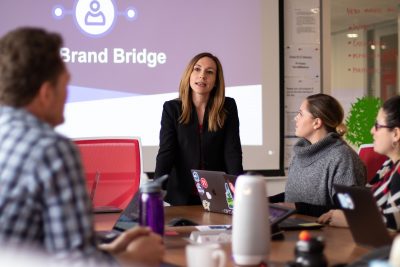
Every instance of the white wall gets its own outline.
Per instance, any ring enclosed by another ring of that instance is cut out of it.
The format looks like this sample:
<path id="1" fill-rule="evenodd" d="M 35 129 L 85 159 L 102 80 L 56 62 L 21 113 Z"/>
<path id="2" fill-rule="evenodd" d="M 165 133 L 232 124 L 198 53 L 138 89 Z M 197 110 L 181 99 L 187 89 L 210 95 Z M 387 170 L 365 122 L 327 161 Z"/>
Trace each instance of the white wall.
<path id="1" fill-rule="evenodd" d="M 347 38 L 346 34 L 347 32 L 338 33 L 331 35 L 331 75 L 332 81 L 331 94 L 340 101 L 345 111 L 346 115 L 351 107 L 351 103 L 355 102 L 357 97 L 363 96 L 366 92 L 367 84 L 365 72 L 357 72 L 366 68 L 367 61 L 365 57 L 366 53 L 366 48 L 365 44 L 366 40 L 364 32 L 359 31 L 359 38 L 353 39 Z"/>

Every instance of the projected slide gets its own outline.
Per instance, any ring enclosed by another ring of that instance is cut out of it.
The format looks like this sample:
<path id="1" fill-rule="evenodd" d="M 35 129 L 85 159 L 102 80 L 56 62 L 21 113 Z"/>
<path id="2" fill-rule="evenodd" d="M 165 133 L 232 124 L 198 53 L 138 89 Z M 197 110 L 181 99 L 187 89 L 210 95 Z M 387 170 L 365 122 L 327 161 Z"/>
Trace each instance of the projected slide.
<path id="1" fill-rule="evenodd" d="M 223 0 L 195 1 L 179 0 L 125 1 L 101 0 L 59 0 L 45 1 L 23 0 L 3 0 L 0 4 L 0 35 L 18 26 L 38 26 L 59 32 L 63 35 L 65 43 L 60 52 L 72 75 L 65 112 L 66 122 L 55 130 L 72 138 L 100 136 L 137 136 L 141 138 L 145 157 L 144 162 L 145 171 L 154 171 L 156 153 L 158 149 L 160 124 L 163 102 L 178 97 L 178 86 L 184 69 L 191 58 L 196 54 L 202 52 L 212 52 L 222 61 L 226 83 L 226 95 L 235 98 L 238 106 L 241 139 L 244 150 L 245 169 L 279 169 L 275 159 L 272 163 L 265 162 L 265 166 L 252 166 L 251 161 L 247 161 L 252 153 L 250 149 L 262 150 L 267 162 L 269 154 L 280 155 L 277 146 L 269 147 L 268 142 L 279 143 L 276 137 L 267 137 L 265 131 L 266 119 L 263 108 L 266 99 L 279 102 L 275 95 L 278 89 L 270 79 L 265 85 L 266 67 L 270 58 L 266 59 L 262 37 L 266 30 L 262 17 L 267 15 L 264 0 L 241 1 Z M 278 52 L 271 51 L 275 58 Z M 275 0 L 272 6 L 277 7 Z M 269 96 L 269 91 L 275 92 Z"/>

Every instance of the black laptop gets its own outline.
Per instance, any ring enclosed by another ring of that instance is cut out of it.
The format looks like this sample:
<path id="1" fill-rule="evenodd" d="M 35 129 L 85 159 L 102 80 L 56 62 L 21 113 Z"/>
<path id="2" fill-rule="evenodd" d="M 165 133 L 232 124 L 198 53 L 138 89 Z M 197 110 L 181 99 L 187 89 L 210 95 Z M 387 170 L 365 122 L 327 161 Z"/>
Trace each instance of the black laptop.
<path id="1" fill-rule="evenodd" d="M 334 185 L 337 195 L 338 201 L 345 215 L 353 238 L 357 244 L 370 247 L 378 247 L 391 244 L 392 240 L 391 236 L 390 236 L 383 219 L 383 215 L 381 214 L 371 191 L 369 188 L 361 187 L 352 187 L 340 185 Z"/>
<path id="2" fill-rule="evenodd" d="M 139 212 L 140 198 L 140 194 L 139 189 L 133 197 L 128 205 L 123 211 L 114 225 L 111 231 L 97 231 L 96 234 L 100 243 L 108 243 L 112 241 L 120 234 L 124 231 L 129 229 L 135 226 L 139 225 Z"/>

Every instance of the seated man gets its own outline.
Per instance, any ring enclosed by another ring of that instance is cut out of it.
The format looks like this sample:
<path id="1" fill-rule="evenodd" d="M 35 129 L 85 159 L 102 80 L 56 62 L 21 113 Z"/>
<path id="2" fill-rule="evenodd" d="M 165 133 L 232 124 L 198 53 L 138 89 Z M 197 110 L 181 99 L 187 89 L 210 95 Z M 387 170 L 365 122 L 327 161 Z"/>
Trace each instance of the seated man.
<path id="1" fill-rule="evenodd" d="M 148 228 L 137 228 L 126 232 L 109 245 L 104 246 L 102 250 L 98 249 L 95 238 L 91 205 L 87 192 L 79 155 L 77 150 L 69 139 L 55 132 L 52 128 L 64 122 L 63 111 L 67 93 L 67 86 L 70 76 L 59 52 L 62 45 L 62 39 L 58 34 L 50 33 L 38 28 L 21 28 L 10 32 L 0 39 L 0 242 L 20 248 L 22 246 L 45 251 L 56 259 L 63 259 L 72 265 L 75 261 L 86 266 L 100 264 L 115 265 L 129 265 L 134 264 L 155 266 L 160 263 L 164 250 L 161 237 L 153 233 Z"/>

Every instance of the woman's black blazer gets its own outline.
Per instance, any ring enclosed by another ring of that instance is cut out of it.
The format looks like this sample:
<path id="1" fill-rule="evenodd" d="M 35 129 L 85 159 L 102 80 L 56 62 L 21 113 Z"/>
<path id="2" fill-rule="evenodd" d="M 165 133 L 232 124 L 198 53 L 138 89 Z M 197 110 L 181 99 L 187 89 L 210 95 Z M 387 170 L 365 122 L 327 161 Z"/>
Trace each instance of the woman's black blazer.
<path id="1" fill-rule="evenodd" d="M 160 145 L 156 161 L 155 177 L 159 177 L 165 174 L 169 174 L 170 176 L 167 182 L 167 194 L 165 200 L 172 205 L 193 205 L 200 204 L 200 200 L 191 173 L 190 169 L 201 169 L 219 171 L 223 171 L 229 174 L 239 175 L 243 172 L 242 161 L 242 152 L 239 134 L 239 121 L 236 103 L 233 98 L 226 97 L 224 107 L 227 115 L 223 128 L 219 129 L 215 132 L 208 131 L 208 106 L 206 109 L 203 122 L 202 131 L 200 134 L 197 114 L 193 104 L 190 122 L 186 124 L 179 123 L 179 118 L 181 114 L 181 101 L 178 99 L 171 100 L 164 103 L 161 122 L 160 139 Z"/>

